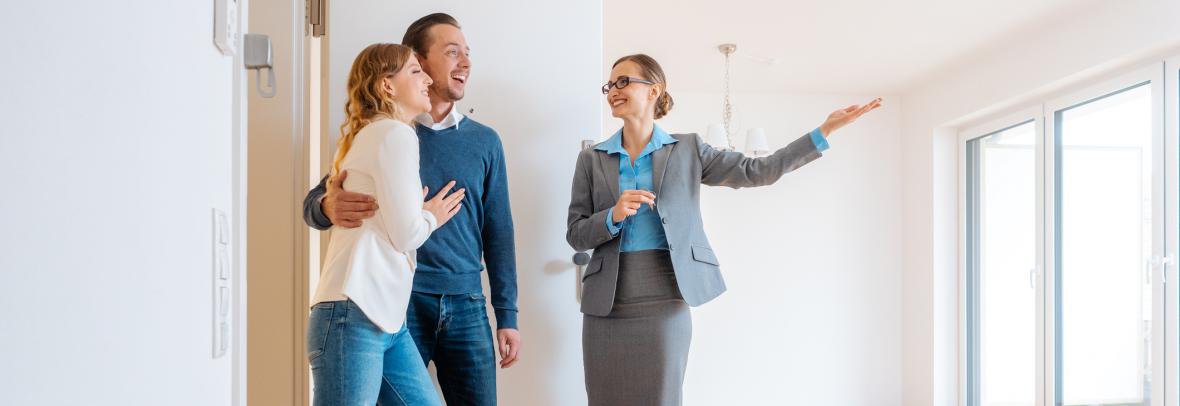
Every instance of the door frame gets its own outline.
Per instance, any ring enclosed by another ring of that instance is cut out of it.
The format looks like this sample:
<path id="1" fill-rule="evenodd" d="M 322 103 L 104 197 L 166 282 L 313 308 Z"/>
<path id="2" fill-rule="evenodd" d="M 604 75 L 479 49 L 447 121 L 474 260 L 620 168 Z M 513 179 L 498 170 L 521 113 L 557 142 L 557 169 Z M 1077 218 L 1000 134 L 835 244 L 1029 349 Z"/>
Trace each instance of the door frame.
<path id="1" fill-rule="evenodd" d="M 232 341 L 230 353 L 232 358 L 232 404 L 236 406 L 246 406 L 248 397 L 248 284 L 247 266 L 248 252 L 247 214 L 248 206 L 248 95 L 250 90 L 246 76 L 242 52 L 236 52 L 232 58 L 233 73 L 232 130 L 232 159 L 231 229 L 233 245 L 231 250 L 232 294 Z M 237 0 L 238 32 L 248 32 L 250 0 Z M 239 36 L 236 49 L 245 49 Z"/>
<path id="2" fill-rule="evenodd" d="M 302 220 L 302 201 L 309 188 L 308 173 L 309 133 L 307 55 L 309 32 L 307 18 L 308 0 L 251 0 L 250 7 L 258 12 L 250 14 L 255 33 L 271 37 L 275 73 L 278 78 L 274 98 L 260 100 L 254 90 L 253 75 L 247 77 L 246 91 L 255 110 L 248 113 L 254 132 L 246 141 L 266 148 L 255 153 L 253 166 L 265 168 L 265 173 L 257 173 L 250 197 L 256 214 L 265 211 L 279 212 L 280 217 L 271 216 L 267 222 L 254 217 L 253 233 L 256 237 L 250 250 L 255 256 L 254 269 L 249 278 L 255 292 L 255 301 L 270 301 L 253 307 L 255 329 L 274 330 L 258 324 L 271 321 L 281 326 L 270 342 L 261 341 L 256 332 L 252 354 L 256 363 L 247 373 L 257 403 L 270 404 L 287 403 L 282 399 L 261 399 L 259 391 L 289 398 L 293 405 L 308 405 L 310 398 L 309 370 L 306 355 L 306 327 L 308 312 L 309 229 Z M 280 259 L 279 263 L 259 263 L 259 255 Z M 267 286 L 266 295 L 257 295 Z"/>

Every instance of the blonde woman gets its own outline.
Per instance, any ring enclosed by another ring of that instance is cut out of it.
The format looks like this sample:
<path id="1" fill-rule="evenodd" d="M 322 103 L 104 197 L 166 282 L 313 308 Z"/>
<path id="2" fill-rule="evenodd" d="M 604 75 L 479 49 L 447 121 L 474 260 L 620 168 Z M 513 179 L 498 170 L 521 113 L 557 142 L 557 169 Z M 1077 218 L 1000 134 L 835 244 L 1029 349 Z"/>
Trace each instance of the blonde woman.
<path id="1" fill-rule="evenodd" d="M 432 108 L 426 91 L 432 82 L 409 48 L 394 44 L 373 44 L 362 51 L 355 60 L 349 73 L 346 121 L 342 126 L 333 173 L 348 170 L 345 188 L 374 196 L 380 209 L 357 228 L 333 228 L 323 270 L 310 313 L 307 333 L 308 353 L 314 379 L 314 405 L 442 405 L 410 334 L 404 328 L 415 265 L 415 249 L 459 210 L 464 190 L 447 195 L 446 190 L 424 203 L 419 171 L 418 140 L 410 120 Z"/>

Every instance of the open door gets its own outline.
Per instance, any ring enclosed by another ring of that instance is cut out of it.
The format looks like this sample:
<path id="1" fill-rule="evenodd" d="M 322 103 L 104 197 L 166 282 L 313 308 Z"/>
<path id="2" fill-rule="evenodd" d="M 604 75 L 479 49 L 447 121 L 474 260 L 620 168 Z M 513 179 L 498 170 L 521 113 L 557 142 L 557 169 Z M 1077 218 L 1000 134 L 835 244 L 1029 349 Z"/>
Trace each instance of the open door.
<path id="1" fill-rule="evenodd" d="M 322 69 L 320 128 L 319 153 L 311 153 L 320 172 L 311 177 L 318 179 L 330 165 L 343 116 L 346 75 L 355 56 L 367 45 L 378 42 L 400 42 L 406 27 L 421 16 L 442 11 L 459 20 L 471 49 L 472 71 L 465 98 L 456 104 L 463 114 L 496 130 L 502 140 L 506 156 L 516 236 L 519 324 L 523 340 L 519 363 L 498 373 L 499 405 L 585 405 L 580 338 L 581 322 L 575 288 L 576 273 L 571 250 L 564 240 L 571 178 L 582 140 L 602 138 L 601 120 L 602 38 L 602 1 L 554 2 L 502 1 L 498 2 L 350 0 L 327 2 L 321 61 L 308 63 Z"/>

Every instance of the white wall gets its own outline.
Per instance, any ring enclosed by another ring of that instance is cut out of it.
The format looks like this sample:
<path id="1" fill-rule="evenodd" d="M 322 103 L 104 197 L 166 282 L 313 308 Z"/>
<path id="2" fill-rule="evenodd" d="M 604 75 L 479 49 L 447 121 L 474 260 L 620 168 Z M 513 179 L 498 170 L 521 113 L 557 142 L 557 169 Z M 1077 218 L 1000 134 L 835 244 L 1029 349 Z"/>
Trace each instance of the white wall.
<path id="1" fill-rule="evenodd" d="M 1076 10 L 1019 30 L 924 82 L 923 86 L 904 94 L 902 126 L 904 247 L 903 312 L 904 405 L 950 405 L 956 403 L 957 366 L 957 202 L 956 128 L 1003 111 L 1021 107 L 1029 102 L 1122 69 L 1162 60 L 1164 56 L 1180 53 L 1180 27 L 1174 18 L 1180 14 L 1180 2 L 1171 0 L 1101 1 L 1089 8 Z"/>
<path id="2" fill-rule="evenodd" d="M 326 75 L 329 84 L 327 133 L 336 138 L 343 113 L 344 84 L 350 64 L 362 48 L 373 42 L 400 42 L 406 27 L 417 18 L 436 11 L 448 12 L 460 21 L 472 52 L 472 72 L 465 99 L 458 104 L 465 113 L 474 108 L 473 118 L 499 131 L 505 149 L 516 235 L 519 293 L 519 324 L 523 341 L 519 364 L 498 374 L 499 402 L 504 405 L 545 406 L 585 404 L 580 338 L 581 318 L 575 296 L 576 283 L 571 250 L 564 239 L 571 181 L 581 138 L 593 138 L 600 133 L 600 92 L 602 22 L 601 1 L 556 2 L 504 1 L 496 2 L 436 1 L 391 2 L 380 0 L 332 2 L 328 39 L 329 65 Z"/>
<path id="3" fill-rule="evenodd" d="M 685 388 L 686 405 L 759 404 L 900 405 L 900 332 L 901 218 L 895 214 L 901 211 L 899 106 L 892 103 L 833 135 L 826 155 L 768 187 L 737 190 L 715 187 L 704 187 L 701 202 L 707 230 L 722 264 L 729 291 L 714 301 L 693 310 L 694 334 Z M 873 95 L 741 94 L 734 96 L 745 128 L 764 126 L 772 149 L 782 147 L 819 125 L 833 109 L 872 100 Z M 702 132 L 708 123 L 720 121 L 721 93 L 672 90 L 676 107 L 659 123 L 669 132 Z M 620 122 L 607 120 L 603 133 L 617 131 Z M 682 67 L 665 66 L 671 80 Z M 733 140 L 740 147 L 745 145 L 744 132 Z"/>
<path id="4" fill-rule="evenodd" d="M 9 32 L 20 34 L 0 45 L 5 62 L 1 78 L 0 119 L 5 125 L 0 140 L 0 170 L 9 175 L 1 203 L 6 232 L 0 239 L 0 268 L 4 281 L 0 335 L 0 392 L 6 405 L 69 405 L 81 403 L 103 405 L 223 405 L 232 403 L 232 354 L 215 360 L 211 356 L 212 278 L 212 207 L 229 212 L 233 204 L 232 153 L 234 96 L 232 58 L 221 56 L 212 43 L 213 2 L 133 1 L 105 2 L 9 2 Z"/>

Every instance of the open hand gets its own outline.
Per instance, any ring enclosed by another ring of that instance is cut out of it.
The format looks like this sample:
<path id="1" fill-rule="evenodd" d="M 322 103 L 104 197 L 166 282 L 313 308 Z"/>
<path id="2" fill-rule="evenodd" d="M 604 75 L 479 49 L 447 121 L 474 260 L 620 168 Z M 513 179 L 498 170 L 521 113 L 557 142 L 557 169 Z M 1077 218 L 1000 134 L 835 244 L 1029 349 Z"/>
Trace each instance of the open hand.
<path id="1" fill-rule="evenodd" d="M 436 228 L 440 228 L 452 218 L 462 207 L 462 201 L 465 196 L 465 189 L 460 189 L 452 193 L 449 193 L 456 184 L 456 181 L 451 181 L 445 186 L 432 198 L 423 203 L 423 209 L 432 213 L 437 221 Z M 423 193 L 424 197 L 428 195 L 429 191 L 429 187 L 423 187 Z"/>
<path id="2" fill-rule="evenodd" d="M 854 105 L 835 111 L 829 115 L 827 119 L 820 127 L 820 131 L 825 138 L 829 137 L 831 133 L 855 121 L 864 114 L 881 106 L 883 99 L 879 97 L 864 105 Z"/>

